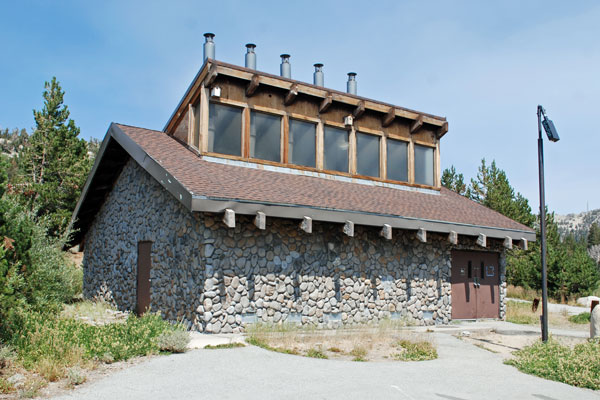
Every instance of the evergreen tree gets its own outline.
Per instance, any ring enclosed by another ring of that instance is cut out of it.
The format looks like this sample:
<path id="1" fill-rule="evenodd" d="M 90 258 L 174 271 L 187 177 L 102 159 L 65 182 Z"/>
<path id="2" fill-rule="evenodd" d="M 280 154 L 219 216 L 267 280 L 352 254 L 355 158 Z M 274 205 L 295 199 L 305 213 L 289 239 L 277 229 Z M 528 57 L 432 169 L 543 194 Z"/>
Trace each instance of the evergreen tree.
<path id="1" fill-rule="evenodd" d="M 459 194 L 464 196 L 467 191 L 467 186 L 464 181 L 464 177 L 462 173 L 457 173 L 453 164 L 449 169 L 445 169 L 442 174 L 441 182 L 443 186 Z"/>
<path id="2" fill-rule="evenodd" d="M 44 104 L 42 111 L 33 111 L 36 124 L 35 129 L 19 157 L 19 165 L 21 176 L 20 193 L 30 209 L 35 210 L 39 216 L 46 216 L 49 221 L 49 234 L 56 236 L 63 234 L 68 224 L 91 165 L 85 140 L 78 138 L 80 131 L 73 120 L 69 118 L 70 114 L 67 106 L 63 104 L 64 92 L 54 76 L 51 81 L 45 83 Z"/>
<path id="3" fill-rule="evenodd" d="M 587 239 L 587 244 L 589 248 L 596 245 L 600 245 L 600 227 L 597 222 L 593 222 L 590 227 L 588 232 Z"/>
<path id="4" fill-rule="evenodd" d="M 485 159 L 482 159 L 476 178 L 471 180 L 470 186 L 467 190 L 467 195 L 473 200 L 529 227 L 533 227 L 535 220 L 535 216 L 531 214 L 531 209 L 526 198 L 519 193 L 515 193 L 507 178 L 506 173 L 497 167 L 494 160 L 489 167 L 486 164 Z"/>

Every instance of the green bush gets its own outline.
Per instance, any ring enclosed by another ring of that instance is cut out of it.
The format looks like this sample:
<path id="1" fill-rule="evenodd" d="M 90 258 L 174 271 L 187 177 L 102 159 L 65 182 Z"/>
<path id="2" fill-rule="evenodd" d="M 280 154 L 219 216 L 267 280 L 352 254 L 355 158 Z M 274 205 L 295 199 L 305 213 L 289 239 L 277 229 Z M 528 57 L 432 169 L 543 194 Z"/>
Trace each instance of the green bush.
<path id="1" fill-rule="evenodd" d="M 590 323 L 591 316 L 591 312 L 585 312 L 575 315 L 569 316 L 569 321 L 576 324 L 586 324 Z"/>
<path id="2" fill-rule="evenodd" d="M 517 367 L 520 371 L 547 379 L 596 390 L 600 390 L 600 340 L 594 340 L 581 344 L 576 345 L 572 348 L 562 345 L 551 338 L 547 343 L 538 342 L 514 353 L 515 358 L 504 362 Z"/>
<path id="3" fill-rule="evenodd" d="M 184 330 L 182 326 L 170 324 L 162 319 L 159 314 L 147 313 L 141 317 L 131 316 L 124 322 L 95 326 L 73 319 L 64 319 L 43 314 L 30 312 L 21 315 L 22 331 L 13 337 L 11 344 L 17 350 L 20 360 L 27 369 L 36 370 L 49 380 L 65 376 L 67 368 L 92 360 L 111 361 L 125 360 L 133 357 L 159 353 L 160 348 L 158 338 L 163 334 Z"/>
<path id="4" fill-rule="evenodd" d="M 46 235 L 46 221 L 35 217 L 34 213 L 27 211 L 10 195 L 6 194 L 0 200 L 0 338 L 6 341 L 20 330 L 18 314 L 26 311 L 56 313 L 64 302 L 70 300 L 81 291 L 81 271 L 66 259 L 62 250 L 64 239 L 52 238 Z"/>

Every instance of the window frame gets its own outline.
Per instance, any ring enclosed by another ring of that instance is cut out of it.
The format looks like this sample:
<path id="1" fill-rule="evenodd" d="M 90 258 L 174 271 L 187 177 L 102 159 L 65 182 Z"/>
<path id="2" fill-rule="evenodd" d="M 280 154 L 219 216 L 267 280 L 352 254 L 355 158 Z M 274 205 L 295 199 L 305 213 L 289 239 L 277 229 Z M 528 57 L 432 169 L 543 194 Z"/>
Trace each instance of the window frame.
<path id="1" fill-rule="evenodd" d="M 414 168 L 411 164 L 411 146 L 412 140 L 395 136 L 395 137 L 388 136 L 386 139 L 386 144 L 385 148 L 386 156 L 386 175 L 385 179 L 391 182 L 403 184 L 411 184 L 411 168 Z M 407 177 L 406 181 L 398 180 L 389 178 L 389 170 L 388 166 L 389 158 L 389 140 L 395 141 L 402 142 L 406 144 L 406 157 Z"/>
<path id="2" fill-rule="evenodd" d="M 413 158 L 412 166 L 413 170 L 413 179 L 411 183 L 416 186 L 425 187 L 436 187 L 437 177 L 437 145 L 424 142 L 423 141 L 413 140 Z M 432 151 L 432 186 L 424 183 L 420 183 L 416 181 L 416 146 L 419 146 L 433 150 Z"/>
<path id="3" fill-rule="evenodd" d="M 284 139 L 284 122 L 285 116 L 279 113 L 275 113 L 270 111 L 264 111 L 264 108 L 260 107 L 248 107 L 248 132 L 246 136 L 247 141 L 246 145 L 248 154 L 247 158 L 248 160 L 279 164 L 283 164 L 284 158 L 282 143 Z M 279 123 L 280 127 L 279 132 L 279 161 L 267 160 L 260 158 L 252 157 L 251 152 L 251 143 L 252 139 L 251 135 L 252 125 L 252 113 L 264 114 L 275 117 L 279 118 Z"/>
<path id="4" fill-rule="evenodd" d="M 383 179 L 382 160 L 382 135 L 365 131 L 366 130 L 360 129 L 355 129 L 355 140 L 356 142 L 354 147 L 355 167 L 355 176 L 367 179 Z M 377 176 L 359 174 L 358 170 L 359 166 L 359 152 L 358 139 L 360 134 L 370 136 L 376 137 L 378 141 L 377 143 L 378 153 L 378 159 L 377 168 L 378 172 Z"/>
<path id="5" fill-rule="evenodd" d="M 352 168 L 352 159 L 353 155 L 351 141 L 351 129 L 346 128 L 345 124 L 330 122 L 332 121 L 322 121 L 322 161 L 323 165 L 320 171 L 328 173 L 341 175 L 346 176 L 356 176 L 351 172 Z M 348 141 L 347 158 L 347 172 L 329 169 L 325 168 L 326 149 L 325 148 L 325 132 L 328 127 L 333 128 L 339 130 L 345 131 L 347 136 Z M 317 150 L 317 156 L 318 154 L 318 148 Z"/>
<path id="6" fill-rule="evenodd" d="M 285 147 L 284 158 L 285 164 L 297 168 L 315 170 L 319 170 L 317 166 L 318 166 L 318 155 L 319 139 L 318 135 L 319 127 L 319 120 L 305 117 L 300 118 L 295 114 L 288 114 L 286 120 L 286 124 L 284 128 L 285 134 Z M 299 122 L 308 123 L 314 125 L 314 167 L 297 164 L 292 163 L 290 159 L 290 145 L 291 130 L 290 128 L 292 119 Z"/>
<path id="7" fill-rule="evenodd" d="M 246 122 L 245 113 L 246 107 L 242 106 L 241 103 L 228 101 L 224 102 L 219 100 L 217 101 L 209 100 L 208 105 L 207 121 L 206 134 L 207 137 L 206 142 L 207 143 L 206 152 L 208 154 L 223 156 L 228 158 L 232 158 L 239 159 L 244 157 L 244 135 Z M 208 145 L 210 138 L 210 105 L 212 104 L 233 108 L 239 109 L 241 112 L 241 118 L 240 141 L 240 156 L 216 152 L 208 150 Z M 201 135 L 198 136 L 201 138 Z"/>

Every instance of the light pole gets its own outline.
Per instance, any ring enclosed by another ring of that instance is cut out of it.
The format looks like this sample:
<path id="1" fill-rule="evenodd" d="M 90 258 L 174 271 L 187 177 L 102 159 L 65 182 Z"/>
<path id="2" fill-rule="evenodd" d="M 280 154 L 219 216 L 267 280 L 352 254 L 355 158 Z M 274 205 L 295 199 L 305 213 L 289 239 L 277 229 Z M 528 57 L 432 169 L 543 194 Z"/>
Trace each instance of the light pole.
<path id="1" fill-rule="evenodd" d="M 537 108 L 538 126 L 538 150 L 539 172 L 540 211 L 540 225 L 541 247 L 542 281 L 542 301 L 543 305 L 542 312 L 542 341 L 547 343 L 548 337 L 548 309 L 547 286 L 546 234 L 545 190 L 544 177 L 544 163 L 543 152 L 542 125 L 550 141 L 555 142 L 559 141 L 559 136 L 553 123 L 547 116 L 543 107 L 539 104 Z"/>

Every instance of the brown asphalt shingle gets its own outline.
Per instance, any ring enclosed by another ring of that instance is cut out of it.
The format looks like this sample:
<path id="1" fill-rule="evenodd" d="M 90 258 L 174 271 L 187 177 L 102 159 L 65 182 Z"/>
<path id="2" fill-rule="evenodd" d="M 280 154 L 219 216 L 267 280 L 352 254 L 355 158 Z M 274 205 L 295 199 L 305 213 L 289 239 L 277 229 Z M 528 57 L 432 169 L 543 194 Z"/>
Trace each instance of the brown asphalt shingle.
<path id="1" fill-rule="evenodd" d="M 217 163 L 206 161 L 163 132 L 117 124 L 119 128 L 147 152 L 149 156 L 157 161 L 184 186 L 193 194 L 215 199 L 230 199 L 269 203 L 299 205 L 329 209 L 353 211 L 381 214 L 498 228 L 533 231 L 529 228 L 447 189 L 442 187 L 439 195 L 406 190 L 338 181 L 329 179 L 291 174 Z"/>

